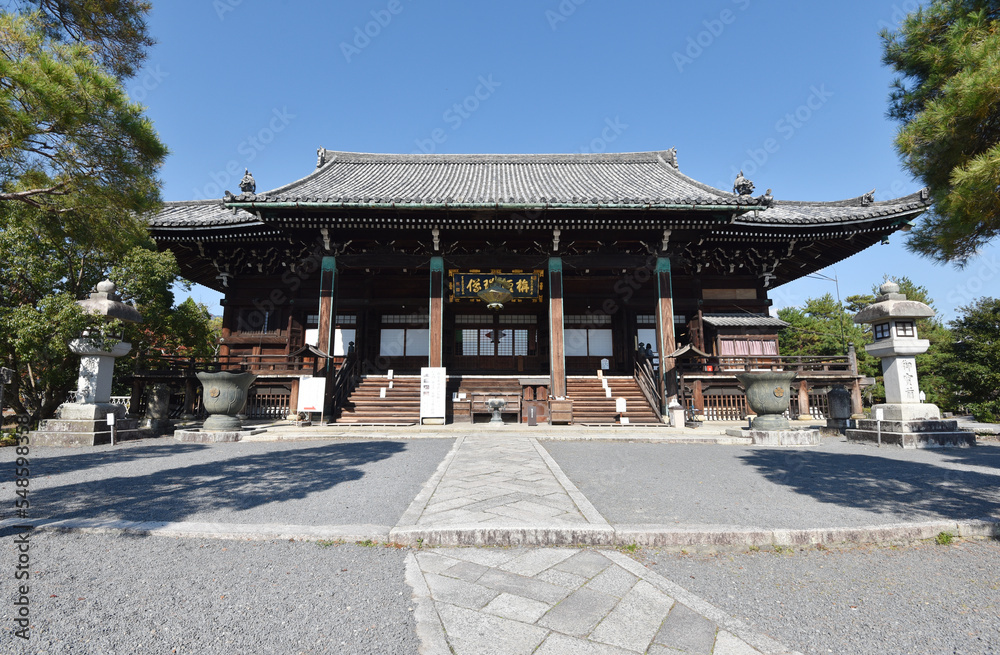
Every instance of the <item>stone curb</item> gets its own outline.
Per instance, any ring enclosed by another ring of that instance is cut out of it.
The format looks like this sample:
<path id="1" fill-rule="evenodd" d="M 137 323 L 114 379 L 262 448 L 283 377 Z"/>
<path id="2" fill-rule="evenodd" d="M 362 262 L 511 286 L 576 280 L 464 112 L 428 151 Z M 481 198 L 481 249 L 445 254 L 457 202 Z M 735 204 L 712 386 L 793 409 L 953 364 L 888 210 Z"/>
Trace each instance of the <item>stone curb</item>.
<path id="1" fill-rule="evenodd" d="M 35 530 L 94 533 L 115 533 L 166 537 L 260 540 L 283 539 L 356 542 L 367 540 L 411 546 L 597 546 L 610 547 L 634 545 L 647 547 L 730 548 L 824 545 L 834 546 L 910 542 L 932 539 L 943 531 L 959 537 L 1000 538 L 1000 519 L 917 522 L 846 528 L 786 529 L 768 529 L 731 526 L 611 526 L 591 525 L 569 526 L 453 526 L 445 528 L 393 528 L 389 526 L 365 525 L 323 526 L 178 522 L 143 522 L 108 520 L 57 520 L 53 521 L 8 519 L 0 522 L 0 530 L 31 524 Z"/>
<path id="2" fill-rule="evenodd" d="M 450 450 L 432 475 L 424 484 L 396 525 L 410 526 L 416 524 L 426 507 L 429 501 L 445 474 L 452 464 L 465 439 L 465 436 L 459 436 Z"/>
<path id="3" fill-rule="evenodd" d="M 292 540 L 314 541 L 325 540 L 351 542 L 366 541 L 385 542 L 389 540 L 390 526 L 362 525 L 322 526 L 263 524 L 240 524 L 185 522 L 141 522 L 114 520 L 83 520 L 77 519 L 46 521 L 42 520 L 28 521 L 14 519 L 0 521 L 0 529 L 31 525 L 35 531 L 126 534 L 138 536 L 161 536 L 179 538 L 197 538 L 239 540 Z"/>
<path id="4" fill-rule="evenodd" d="M 417 635 L 421 644 L 419 650 L 420 655 L 452 655 L 452 651 L 447 642 L 442 621 L 436 609 L 428 586 L 414 554 L 412 551 L 406 555 L 405 572 L 405 580 L 412 590 L 412 599 L 415 605 L 414 615 Z"/>
<path id="5" fill-rule="evenodd" d="M 608 522 L 585 496 L 569 479 L 548 452 L 540 445 L 536 439 L 532 438 L 529 441 L 555 478 L 564 489 L 588 522 L 596 526 L 609 526 Z"/>

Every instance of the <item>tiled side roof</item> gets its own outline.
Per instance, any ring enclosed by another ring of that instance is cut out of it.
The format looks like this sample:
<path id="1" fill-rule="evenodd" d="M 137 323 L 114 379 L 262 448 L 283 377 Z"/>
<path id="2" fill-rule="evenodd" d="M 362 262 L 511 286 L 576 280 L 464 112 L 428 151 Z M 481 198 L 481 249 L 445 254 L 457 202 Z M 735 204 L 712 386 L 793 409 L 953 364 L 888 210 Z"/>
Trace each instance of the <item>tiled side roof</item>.
<path id="1" fill-rule="evenodd" d="M 245 211 L 229 209 L 223 206 L 219 200 L 207 200 L 203 201 L 165 202 L 159 212 L 150 218 L 149 225 L 154 228 L 222 227 L 241 225 L 264 225 L 256 216 Z"/>
<path id="2" fill-rule="evenodd" d="M 438 205 L 445 204 L 495 206 L 528 204 L 588 207 L 600 205 L 658 205 L 755 206 L 762 202 L 757 198 L 730 194 L 697 182 L 678 172 L 674 151 L 616 154 L 490 155 L 404 155 L 337 152 L 321 150 L 322 165 L 307 177 L 280 188 L 257 194 L 252 200 L 256 203 L 372 204 Z"/>
<path id="3" fill-rule="evenodd" d="M 864 196 L 843 201 L 829 202 L 774 201 L 771 207 L 765 211 L 742 215 L 733 222 L 737 224 L 767 225 L 772 224 L 828 224 L 872 220 L 903 213 L 926 210 L 930 202 L 918 192 L 909 196 L 881 202 L 865 202 Z"/>
<path id="4" fill-rule="evenodd" d="M 716 327 L 785 327 L 789 325 L 787 322 L 777 318 L 765 315 L 745 314 L 723 313 L 716 313 L 712 314 L 706 313 L 703 316 L 703 321 Z"/>

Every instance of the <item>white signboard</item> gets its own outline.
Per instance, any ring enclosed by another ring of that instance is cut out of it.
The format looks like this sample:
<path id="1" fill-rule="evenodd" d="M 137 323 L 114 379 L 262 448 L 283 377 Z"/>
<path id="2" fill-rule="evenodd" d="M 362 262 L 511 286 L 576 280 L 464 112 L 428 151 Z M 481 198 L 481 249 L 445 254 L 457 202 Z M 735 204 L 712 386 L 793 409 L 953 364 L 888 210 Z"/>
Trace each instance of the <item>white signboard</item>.
<path id="1" fill-rule="evenodd" d="M 446 388 L 447 378 L 446 369 L 442 367 L 422 367 L 421 371 L 420 394 L 420 422 L 439 423 L 443 424 L 445 418 L 446 404 Z"/>
<path id="2" fill-rule="evenodd" d="M 325 389 L 326 383 L 326 379 L 321 377 L 301 377 L 299 382 L 298 405 L 296 409 L 299 412 L 322 412 Z"/>
<path id="3" fill-rule="evenodd" d="M 626 398 L 616 398 L 616 413 L 627 413 L 627 403 Z"/>

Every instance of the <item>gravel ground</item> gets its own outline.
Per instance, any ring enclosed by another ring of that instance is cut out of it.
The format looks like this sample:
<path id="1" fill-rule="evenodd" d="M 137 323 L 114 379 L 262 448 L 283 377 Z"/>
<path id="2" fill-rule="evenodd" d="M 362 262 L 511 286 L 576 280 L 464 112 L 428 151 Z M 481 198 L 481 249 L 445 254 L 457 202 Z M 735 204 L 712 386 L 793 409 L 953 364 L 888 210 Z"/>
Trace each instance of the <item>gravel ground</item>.
<path id="1" fill-rule="evenodd" d="M 687 555 L 650 549 L 641 550 L 637 558 L 651 568 L 758 630 L 803 653 L 832 653 L 858 655 L 908 654 L 993 655 L 1000 653 L 1000 543 L 993 541 L 965 541 L 946 546 L 930 544 L 898 548 L 863 548 L 823 551 L 815 550 L 707 555 Z"/>
<path id="2" fill-rule="evenodd" d="M 844 439 L 827 440 L 819 447 L 795 449 L 730 446 L 632 443 L 548 442 L 542 443 L 567 475 L 611 524 L 693 524 L 799 529 L 826 527 L 847 527 L 908 521 L 1000 517 L 1000 445 L 990 444 L 968 449 L 904 450 L 848 444 Z"/>
<path id="3" fill-rule="evenodd" d="M 172 440 L 148 440 L 82 449 L 30 448 L 30 497 L 32 518 L 97 518 L 136 521 L 189 521 L 249 524 L 262 523 L 313 525 L 394 525 L 453 445 L 453 439 L 401 441 L 330 441 L 230 443 L 208 445 L 179 443 Z M 0 519 L 13 517 L 15 490 L 13 483 L 15 448 L 1 448 L 0 453 Z"/>
<path id="4" fill-rule="evenodd" d="M 10 544 L 13 538 L 8 531 L 3 537 L 3 590 L 0 611 L 0 653 L 133 655 L 137 653 L 217 654 L 266 653 L 277 655 L 305 653 L 416 653 L 418 648 L 410 589 L 404 581 L 404 558 L 407 551 L 379 546 L 337 545 L 325 547 L 309 542 L 257 542 L 75 534 L 41 533 L 31 536 L 30 620 L 33 627 L 28 643 L 12 635 L 14 595 L 6 582 L 13 568 Z"/>

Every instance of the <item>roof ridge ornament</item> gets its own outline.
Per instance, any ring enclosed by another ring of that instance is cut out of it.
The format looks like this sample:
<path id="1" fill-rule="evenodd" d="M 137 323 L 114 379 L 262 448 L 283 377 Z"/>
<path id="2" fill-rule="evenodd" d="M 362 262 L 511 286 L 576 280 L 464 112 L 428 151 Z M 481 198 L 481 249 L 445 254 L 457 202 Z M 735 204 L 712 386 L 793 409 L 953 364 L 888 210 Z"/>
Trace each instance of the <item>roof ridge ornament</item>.
<path id="1" fill-rule="evenodd" d="M 318 155 L 317 164 L 317 168 L 321 167 L 326 163 L 326 159 L 327 151 L 324 147 L 320 147 L 317 151 L 317 157 Z"/>
<path id="2" fill-rule="evenodd" d="M 247 168 L 244 176 L 238 185 L 243 193 L 255 194 L 256 184 L 252 175 Z"/>
<path id="3" fill-rule="evenodd" d="M 733 192 L 739 196 L 747 196 L 751 195 L 754 189 L 754 185 L 752 181 L 744 177 L 743 171 L 741 169 L 734 183 Z"/>
<path id="4" fill-rule="evenodd" d="M 876 189 L 872 189 L 871 191 L 861 196 L 861 206 L 868 206 L 874 202 L 874 198 Z"/>
<path id="5" fill-rule="evenodd" d="M 675 169 L 679 170 L 679 165 L 676 146 L 664 151 L 667 156 L 667 162 Z"/>

